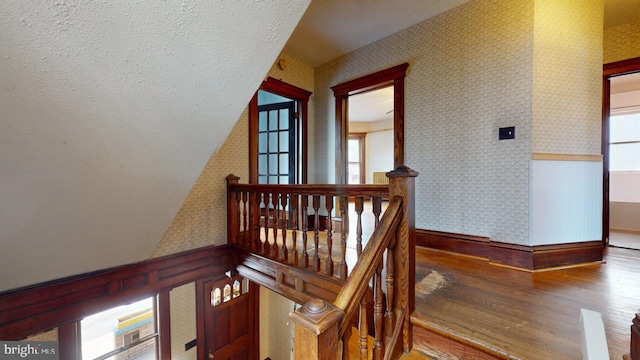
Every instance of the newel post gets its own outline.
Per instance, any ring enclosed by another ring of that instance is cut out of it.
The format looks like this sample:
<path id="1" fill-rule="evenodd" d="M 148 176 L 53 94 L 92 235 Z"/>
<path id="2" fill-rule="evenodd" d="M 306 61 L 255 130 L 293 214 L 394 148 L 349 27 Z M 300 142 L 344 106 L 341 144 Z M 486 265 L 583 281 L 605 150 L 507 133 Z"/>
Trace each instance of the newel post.
<path id="1" fill-rule="evenodd" d="M 308 302 L 296 311 L 289 314 L 290 319 L 294 327 L 294 358 L 297 360 L 315 359 L 322 360 L 335 360 L 338 353 L 338 329 L 340 321 L 344 316 L 344 312 L 323 300 L 319 299 L 315 299 Z"/>
<path id="2" fill-rule="evenodd" d="M 640 360 L 640 313 L 638 313 L 633 320 L 633 324 L 631 327 L 631 338 L 630 359 L 633 360 Z"/>
<path id="3" fill-rule="evenodd" d="M 231 174 L 226 177 L 227 185 L 227 244 L 234 244 L 239 235 L 238 233 L 239 229 L 239 223 L 238 214 L 239 212 L 237 194 L 231 190 L 231 185 L 238 184 L 240 178 L 232 174 Z"/>
<path id="4" fill-rule="evenodd" d="M 405 309 L 403 324 L 403 350 L 407 353 L 411 351 L 413 342 L 410 321 L 410 315 L 415 309 L 415 179 L 419 174 L 406 166 L 400 166 L 394 170 L 386 174 L 389 179 L 389 197 L 401 196 L 403 200 L 402 218 L 396 233 L 396 244 L 394 254 L 396 281 L 396 287 L 395 308 Z"/>

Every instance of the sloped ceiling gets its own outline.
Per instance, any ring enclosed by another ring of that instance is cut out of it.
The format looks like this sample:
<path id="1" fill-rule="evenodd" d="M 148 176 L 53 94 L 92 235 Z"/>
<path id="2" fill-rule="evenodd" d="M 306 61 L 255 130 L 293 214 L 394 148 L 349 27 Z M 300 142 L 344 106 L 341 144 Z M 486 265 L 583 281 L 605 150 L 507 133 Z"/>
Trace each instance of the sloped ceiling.
<path id="1" fill-rule="evenodd" d="M 310 1 L 172 1 L 2 0 L 0 8 L 0 290 L 8 289 L 148 258 L 165 231 L 209 158 L 221 145 L 287 40 Z"/>

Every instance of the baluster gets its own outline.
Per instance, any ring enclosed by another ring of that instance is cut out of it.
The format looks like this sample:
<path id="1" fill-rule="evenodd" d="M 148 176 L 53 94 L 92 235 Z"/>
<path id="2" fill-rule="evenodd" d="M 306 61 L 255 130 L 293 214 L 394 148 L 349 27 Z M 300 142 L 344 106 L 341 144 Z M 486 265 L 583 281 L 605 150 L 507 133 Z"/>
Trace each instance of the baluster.
<path id="1" fill-rule="evenodd" d="M 362 227 L 362 216 L 364 208 L 364 197 L 355 197 L 355 210 L 357 214 L 357 228 L 356 235 L 357 245 L 356 249 L 358 258 L 360 257 L 363 248 L 362 243 L 363 228 Z"/>
<path id="2" fill-rule="evenodd" d="M 385 316 L 385 340 L 387 344 L 390 341 L 395 324 L 394 301 L 394 273 L 395 269 L 394 264 L 394 256 L 395 236 L 387 250 L 386 265 L 386 301 L 387 306 Z"/>
<path id="3" fill-rule="evenodd" d="M 249 193 L 250 203 L 250 211 L 251 209 L 250 218 L 250 226 L 251 232 L 250 236 L 251 240 L 251 247 L 252 251 L 259 252 L 262 248 L 260 237 L 260 204 L 261 202 L 258 197 L 258 193 L 254 192 Z"/>
<path id="4" fill-rule="evenodd" d="M 269 240 L 269 224 L 270 212 L 269 208 L 270 204 L 270 195 L 267 193 L 263 193 L 264 211 L 265 212 L 264 219 L 264 242 L 262 242 L 262 254 L 268 257 L 271 251 Z"/>
<path id="5" fill-rule="evenodd" d="M 291 202 L 290 209 L 291 218 L 292 238 L 292 249 L 291 259 L 293 265 L 298 265 L 298 258 L 297 241 L 298 219 L 298 201 L 299 195 L 290 194 L 290 198 Z"/>
<path id="6" fill-rule="evenodd" d="M 381 207 L 382 200 L 381 197 L 373 197 L 372 200 L 372 204 L 375 221 L 375 228 L 377 228 L 379 224 L 380 221 Z"/>
<path id="7" fill-rule="evenodd" d="M 328 220 L 327 221 L 327 248 L 328 248 L 327 252 L 326 265 L 325 263 L 326 271 L 326 276 L 333 276 L 332 244 L 332 224 L 333 196 L 326 196 L 326 202 L 327 216 Z"/>
<path id="8" fill-rule="evenodd" d="M 358 329 L 359 333 L 359 341 L 360 359 L 368 359 L 368 327 L 367 322 L 366 301 L 365 297 L 362 297 L 360 305 L 360 309 Z"/>
<path id="9" fill-rule="evenodd" d="M 375 335 L 373 349 L 373 359 L 382 359 L 384 352 L 382 340 L 383 335 L 382 331 L 383 319 L 383 306 L 382 299 L 383 295 L 382 288 L 382 262 L 380 262 L 375 272 L 374 277 L 374 317 Z"/>
<path id="10" fill-rule="evenodd" d="M 248 192 L 241 192 L 241 208 L 242 218 L 241 223 L 242 223 L 241 227 L 243 236 L 242 237 L 243 247 L 246 249 L 250 249 L 251 244 L 250 241 L 250 233 L 247 221 L 248 219 L 248 208 L 247 204 Z"/>
<path id="11" fill-rule="evenodd" d="M 347 241 L 347 228 L 348 227 L 344 226 L 346 218 L 345 214 L 348 210 L 348 197 L 342 197 L 341 200 L 342 206 L 340 207 L 342 224 L 341 231 L 341 261 L 339 265 L 339 275 L 341 280 L 346 280 L 348 270 L 346 261 Z"/>
<path id="12" fill-rule="evenodd" d="M 314 215 L 314 247 L 313 266 L 313 270 L 317 272 L 320 270 L 320 260 L 318 252 L 319 244 L 319 224 L 320 220 L 319 216 L 320 200 L 320 196 L 314 194 L 313 199 L 313 206 L 315 214 Z"/>
<path id="13" fill-rule="evenodd" d="M 301 199 L 302 201 L 302 236 L 303 244 L 302 263 L 302 267 L 306 269 L 309 265 L 309 258 L 307 249 L 308 243 L 308 209 L 307 205 L 308 201 L 308 195 L 304 194 Z"/>
<path id="14" fill-rule="evenodd" d="M 342 338 L 342 354 L 341 359 L 348 359 L 350 358 L 349 353 L 349 339 L 351 338 L 352 334 L 352 328 L 353 327 L 349 326 L 345 329 L 345 331 Z"/>
<path id="15" fill-rule="evenodd" d="M 286 241 L 287 235 L 287 205 L 288 199 L 287 194 L 284 193 L 280 194 L 281 214 L 281 220 L 280 218 L 281 226 L 281 233 L 282 241 L 280 257 L 281 260 L 286 263 L 288 262 L 288 254 L 287 239 Z"/>
<path id="16" fill-rule="evenodd" d="M 272 223 L 273 243 L 272 248 L 271 257 L 277 260 L 279 256 L 278 239 L 278 228 L 279 212 L 280 214 L 279 207 L 279 194 L 275 193 L 271 193 L 273 208 L 273 219 Z"/>

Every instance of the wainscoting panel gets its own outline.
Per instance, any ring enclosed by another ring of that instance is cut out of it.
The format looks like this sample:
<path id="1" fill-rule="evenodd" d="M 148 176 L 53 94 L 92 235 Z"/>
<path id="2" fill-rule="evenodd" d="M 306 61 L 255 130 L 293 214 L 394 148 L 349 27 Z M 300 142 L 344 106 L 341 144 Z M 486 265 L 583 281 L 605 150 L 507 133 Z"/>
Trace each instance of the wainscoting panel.
<path id="1" fill-rule="evenodd" d="M 602 163 L 597 161 L 531 160 L 529 244 L 533 246 L 540 245 L 569 243 L 601 240 L 602 234 Z"/>

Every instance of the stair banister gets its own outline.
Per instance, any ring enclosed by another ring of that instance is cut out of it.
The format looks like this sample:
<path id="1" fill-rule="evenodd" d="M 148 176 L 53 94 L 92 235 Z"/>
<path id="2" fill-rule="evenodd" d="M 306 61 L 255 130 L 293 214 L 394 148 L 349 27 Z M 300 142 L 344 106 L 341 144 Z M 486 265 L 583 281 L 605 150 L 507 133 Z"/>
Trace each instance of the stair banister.
<path id="1" fill-rule="evenodd" d="M 412 337 L 409 317 L 415 308 L 415 291 L 412 285 L 415 281 L 415 256 L 413 250 L 415 246 L 415 213 L 414 209 L 415 177 L 419 174 L 404 166 L 386 174 L 390 178 L 389 191 L 390 203 L 380 225 L 375 231 L 344 286 L 333 304 L 321 299 L 311 300 L 289 315 L 294 327 L 294 359 L 334 359 L 340 356 L 339 345 L 342 334 L 349 331 L 351 316 L 355 313 L 368 286 L 369 280 L 382 261 L 385 250 L 395 248 L 393 252 L 393 271 L 396 277 L 393 283 L 393 309 L 397 309 L 400 316 L 396 321 L 401 325 L 402 339 L 401 348 L 407 354 L 412 348 Z M 391 343 L 387 356 L 397 349 L 398 343 Z M 341 353 L 343 358 L 348 354 Z"/>

